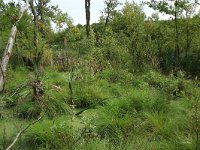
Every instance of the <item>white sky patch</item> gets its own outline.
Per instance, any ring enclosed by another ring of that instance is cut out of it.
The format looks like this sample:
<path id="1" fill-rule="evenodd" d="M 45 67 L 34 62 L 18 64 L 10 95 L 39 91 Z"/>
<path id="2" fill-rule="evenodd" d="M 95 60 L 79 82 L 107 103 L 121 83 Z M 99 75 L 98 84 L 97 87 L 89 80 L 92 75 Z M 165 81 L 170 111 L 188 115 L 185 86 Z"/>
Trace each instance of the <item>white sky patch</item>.
<path id="1" fill-rule="evenodd" d="M 51 4 L 56 5 L 58 5 L 60 9 L 64 12 L 67 12 L 73 19 L 75 24 L 81 23 L 79 24 L 85 24 L 85 0 L 68 0 L 62 1 L 64 0 L 57 1 L 59 0 L 51 0 Z M 101 15 L 101 12 L 104 8 L 105 7 L 104 0 L 91 0 L 91 23 L 93 23 L 98 22 Z M 144 10 L 147 16 L 149 16 L 151 15 L 153 11 L 149 8 L 146 6 L 145 5 Z M 124 4 L 126 0 L 119 0 L 120 3 Z M 135 2 L 140 3 L 143 1 L 141 0 L 135 0 Z M 130 2 L 133 0 L 128 0 L 126 1 Z"/>
<path id="2" fill-rule="evenodd" d="M 67 12 L 71 18 L 73 18 L 74 23 L 75 25 L 80 24 L 84 25 L 86 21 L 85 16 L 85 0 L 51 0 L 51 4 L 54 5 L 58 5 L 58 6 L 63 12 Z M 91 24 L 99 21 L 100 15 L 101 17 L 101 12 L 104 8 L 105 7 L 104 2 L 104 0 L 91 0 Z M 146 6 L 144 6 L 144 12 L 145 12 L 147 16 L 151 16 L 153 10 L 149 8 Z M 126 0 L 118 0 L 121 1 L 119 2 L 124 4 Z M 135 0 L 135 2 L 140 3 L 143 1 L 141 0 Z M 18 3 L 18 2 L 22 2 L 22 0 L 13 0 L 14 1 Z M 4 0 L 5 3 L 12 1 L 12 0 Z M 128 2 L 132 2 L 132 0 L 127 0 Z"/>

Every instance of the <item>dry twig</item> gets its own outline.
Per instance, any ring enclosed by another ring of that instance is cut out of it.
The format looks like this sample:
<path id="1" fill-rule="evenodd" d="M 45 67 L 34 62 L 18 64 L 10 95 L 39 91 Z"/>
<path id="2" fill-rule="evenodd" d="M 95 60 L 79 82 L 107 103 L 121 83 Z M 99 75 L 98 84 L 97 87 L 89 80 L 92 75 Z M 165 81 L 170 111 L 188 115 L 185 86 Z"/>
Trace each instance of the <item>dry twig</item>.
<path id="1" fill-rule="evenodd" d="M 31 123 L 26 127 L 19 132 L 18 133 L 13 141 L 6 149 L 6 150 L 10 150 L 16 143 L 19 138 L 29 127 L 33 125 L 39 121 L 43 118 L 44 114 L 41 116 L 35 121 Z"/>

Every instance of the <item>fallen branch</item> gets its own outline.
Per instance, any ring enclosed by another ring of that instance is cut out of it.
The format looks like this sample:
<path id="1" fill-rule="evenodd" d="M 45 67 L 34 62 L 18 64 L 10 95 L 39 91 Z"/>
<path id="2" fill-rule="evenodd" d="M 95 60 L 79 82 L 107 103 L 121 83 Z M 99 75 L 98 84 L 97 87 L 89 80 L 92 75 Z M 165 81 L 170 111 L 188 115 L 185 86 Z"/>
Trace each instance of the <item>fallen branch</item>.
<path id="1" fill-rule="evenodd" d="M 16 143 L 19 138 L 29 127 L 33 125 L 39 121 L 43 118 L 44 114 L 41 116 L 35 121 L 31 123 L 25 128 L 23 129 L 19 132 L 18 133 L 13 141 L 6 149 L 6 150 L 10 150 Z"/>

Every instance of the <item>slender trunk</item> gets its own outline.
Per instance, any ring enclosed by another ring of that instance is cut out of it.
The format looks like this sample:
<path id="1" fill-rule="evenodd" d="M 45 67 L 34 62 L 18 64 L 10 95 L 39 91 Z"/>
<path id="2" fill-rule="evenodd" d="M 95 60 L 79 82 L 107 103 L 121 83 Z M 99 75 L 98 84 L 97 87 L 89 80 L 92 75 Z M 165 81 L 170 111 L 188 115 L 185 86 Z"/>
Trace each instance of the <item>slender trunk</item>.
<path id="1" fill-rule="evenodd" d="M 45 24 L 44 15 L 44 9 L 45 5 L 46 5 L 44 1 L 39 0 L 38 5 L 39 9 L 38 7 L 38 16 L 40 16 L 40 18 L 39 18 L 41 22 L 41 23 Z M 38 29 L 41 31 L 42 34 L 43 32 L 42 36 L 44 36 L 44 30 L 43 28 Z"/>
<path id="2" fill-rule="evenodd" d="M 177 5 L 178 1 L 176 0 L 175 3 L 175 36 L 176 48 L 176 52 L 177 58 L 179 56 L 180 52 L 179 43 L 179 39 L 178 26 L 178 18 L 177 9 Z"/>
<path id="3" fill-rule="evenodd" d="M 107 9 L 108 13 L 106 18 L 105 27 L 106 28 L 108 24 L 110 16 L 110 13 L 109 6 L 107 6 L 108 8 Z"/>
<path id="4" fill-rule="evenodd" d="M 189 25 L 189 17 L 187 17 L 187 21 L 186 30 L 186 55 L 185 55 L 187 58 L 188 54 L 190 47 L 190 38 Z M 188 16 L 187 14 L 186 16 Z"/>
<path id="5" fill-rule="evenodd" d="M 37 19 L 38 21 L 36 11 L 34 7 L 33 0 L 30 0 L 30 8 L 33 15 L 33 19 L 34 27 L 35 28 L 34 31 L 34 39 L 33 43 L 34 41 L 34 46 L 37 52 L 37 46 L 38 48 L 37 44 L 38 46 L 37 32 Z"/>
<path id="6" fill-rule="evenodd" d="M 35 51 L 35 55 L 33 59 L 35 74 L 36 72 L 36 76 L 39 76 L 37 75 L 38 73 L 39 63 L 41 58 L 41 54 L 42 56 L 41 52 L 38 52 L 38 29 L 39 31 L 37 23 L 39 19 L 34 4 L 33 5 L 33 0 L 30 0 L 30 8 L 33 15 L 34 31 L 34 35 L 33 40 Z M 43 19 L 42 14 L 43 16 L 42 11 L 42 10 L 39 10 L 40 11 L 41 11 L 40 14 L 41 18 L 40 19 Z M 42 3 L 40 1 L 39 8 L 41 9 L 42 5 L 41 7 Z"/>
<path id="7" fill-rule="evenodd" d="M 16 34 L 17 32 L 17 28 L 16 24 L 20 21 L 23 16 L 23 15 L 28 9 L 28 5 L 29 1 L 27 0 L 25 6 L 21 8 L 20 12 L 20 16 L 18 20 L 13 26 L 11 30 L 11 33 L 9 37 L 8 42 L 4 51 L 4 53 L 1 60 L 0 65 L 0 92 L 4 90 L 5 79 L 6 73 L 7 68 L 10 57 L 12 53 L 12 51 L 15 41 Z"/>
<path id="8" fill-rule="evenodd" d="M 90 33 L 90 0 L 85 0 L 85 4 L 86 18 L 86 29 L 87 37 L 89 37 Z"/>
<path id="9" fill-rule="evenodd" d="M 175 28 L 176 36 L 175 34 L 176 38 L 175 40 L 176 42 L 176 52 L 178 56 L 180 54 L 179 41 L 178 27 L 177 18 L 175 20 Z"/>

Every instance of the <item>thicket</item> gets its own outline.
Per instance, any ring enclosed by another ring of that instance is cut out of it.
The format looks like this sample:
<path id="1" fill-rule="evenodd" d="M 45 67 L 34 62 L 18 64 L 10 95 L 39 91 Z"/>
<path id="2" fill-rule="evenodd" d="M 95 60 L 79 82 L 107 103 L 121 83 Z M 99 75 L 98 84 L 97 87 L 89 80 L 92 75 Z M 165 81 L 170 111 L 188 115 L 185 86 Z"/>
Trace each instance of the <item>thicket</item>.
<path id="1" fill-rule="evenodd" d="M 30 11 L 25 15 L 18 26 L 18 31 L 11 61 L 7 72 L 5 89 L 0 96 L 0 149 L 6 149 L 19 131 L 36 120 L 20 137 L 13 149 L 62 149 L 100 149 L 117 149 L 121 150 L 134 149 L 144 150 L 148 149 L 177 150 L 181 149 L 186 150 L 200 149 L 200 124 L 199 120 L 200 114 L 200 87 L 199 77 L 200 73 L 199 32 L 200 19 L 198 13 L 185 16 L 184 11 L 180 11 L 177 19 L 178 27 L 178 44 L 175 35 L 175 20 L 162 20 L 155 14 L 147 19 L 141 5 L 128 1 L 119 12 L 113 8 L 110 18 L 106 19 L 105 13 L 98 22 L 91 25 L 89 38 L 86 34 L 84 25 L 75 26 L 68 15 L 63 13 L 56 7 L 51 6 L 48 2 L 43 6 L 46 13 L 36 10 L 40 19 L 34 24 Z M 15 13 L 17 12 L 19 5 L 12 2 L 6 4 L 0 0 L 0 37 L 0 52 L 3 53 Z M 57 22 L 58 31 L 54 32 L 50 25 L 51 20 Z M 185 5 L 180 5 L 178 10 L 185 9 Z M 39 42 L 34 46 L 35 36 Z M 67 28 L 62 29 L 63 24 L 67 24 Z M 177 55 L 177 43 L 180 47 Z"/>

